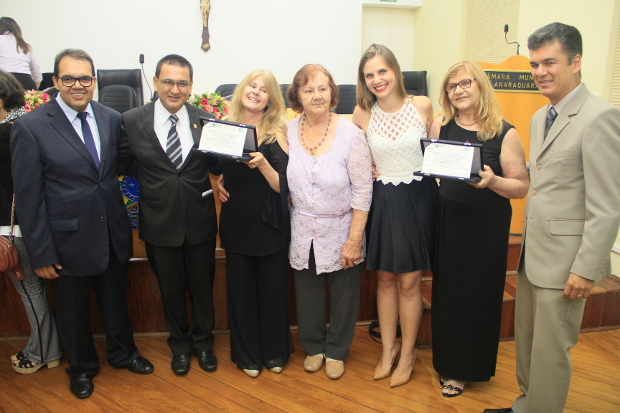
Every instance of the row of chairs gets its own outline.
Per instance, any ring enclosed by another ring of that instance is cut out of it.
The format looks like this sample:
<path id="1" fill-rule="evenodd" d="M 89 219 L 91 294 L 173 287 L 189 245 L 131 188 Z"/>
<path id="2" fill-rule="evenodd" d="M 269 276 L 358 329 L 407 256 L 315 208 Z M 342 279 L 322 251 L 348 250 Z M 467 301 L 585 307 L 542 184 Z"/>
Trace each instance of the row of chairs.
<path id="1" fill-rule="evenodd" d="M 99 102 L 121 113 L 144 104 L 143 93 L 142 73 L 140 69 L 117 69 L 113 70 L 97 70 L 97 81 L 99 96 Z M 53 73 L 43 73 L 43 79 L 38 90 L 48 90 L 54 87 L 52 79 Z"/>
<path id="2" fill-rule="evenodd" d="M 409 95 L 421 95 L 428 96 L 426 76 L 427 71 L 402 71 L 406 90 Z M 333 111 L 338 114 L 352 114 L 356 104 L 356 85 L 346 84 L 338 85 L 339 93 L 339 101 L 337 106 Z M 215 92 L 220 94 L 221 96 L 229 99 L 232 95 L 237 84 L 224 84 L 217 87 Z M 280 87 L 284 100 L 288 108 L 289 106 L 286 98 L 286 94 L 289 84 L 281 84 Z"/>
<path id="3" fill-rule="evenodd" d="M 143 105 L 143 92 L 142 73 L 140 69 L 116 69 L 114 70 L 97 70 L 99 102 L 122 113 L 130 109 Z M 426 77 L 427 71 L 402 71 L 407 94 L 428 96 Z M 344 84 L 339 86 L 339 102 L 334 111 L 339 114 L 352 114 L 356 104 L 356 85 Z M 225 98 L 231 97 L 237 84 L 224 84 L 217 87 L 215 91 Z M 47 83 L 51 83 L 51 73 L 44 73 L 44 78 L 40 88 L 42 91 L 48 87 Z M 288 84 L 281 84 L 280 87 L 285 103 Z"/>

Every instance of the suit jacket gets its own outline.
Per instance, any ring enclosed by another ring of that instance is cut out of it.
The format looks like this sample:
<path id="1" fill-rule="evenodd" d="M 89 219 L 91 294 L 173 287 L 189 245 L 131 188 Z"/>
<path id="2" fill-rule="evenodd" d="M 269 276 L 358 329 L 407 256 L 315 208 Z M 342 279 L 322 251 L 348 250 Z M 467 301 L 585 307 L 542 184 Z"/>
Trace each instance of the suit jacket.
<path id="1" fill-rule="evenodd" d="M 620 110 L 611 104 L 589 93 L 588 89 L 583 84 L 558 115 L 545 140 L 544 135 L 547 107 L 543 107 L 534 114 L 530 126 L 530 192 L 527 200 L 522 251 L 519 270 L 525 273 L 532 284 L 544 288 L 564 289 L 570 273 L 598 282 L 601 278 L 610 275 L 609 254 L 617 235 L 620 221 Z"/>
<path id="2" fill-rule="evenodd" d="M 108 267 L 111 243 L 120 263 L 126 263 L 132 255 L 131 229 L 120 191 L 116 170 L 117 149 L 121 127 L 121 115 L 95 101 L 91 102 L 95 116 L 101 141 L 100 165 L 98 169 L 84 144 L 55 99 L 43 106 L 19 118 L 14 122 L 11 132 L 12 173 L 16 198 L 16 207 L 23 236 L 33 269 L 39 268 L 59 262 L 63 267 L 58 273 L 62 275 L 84 276 L 102 274 Z"/>
<path id="3" fill-rule="evenodd" d="M 119 150 L 119 173 L 127 173 L 134 160 L 138 161 L 140 186 L 139 199 L 139 237 L 145 242 L 159 246 L 177 247 L 182 245 L 186 238 L 191 245 L 208 241 L 216 236 L 217 228 L 215 204 L 209 176 L 208 154 L 195 150 L 198 146 L 202 129 L 199 116 L 213 117 L 210 113 L 186 103 L 194 142 L 194 146 L 179 170 L 173 165 L 160 143 L 154 130 L 154 104 L 150 103 L 141 107 L 133 109 L 123 114 L 123 127 Z"/>

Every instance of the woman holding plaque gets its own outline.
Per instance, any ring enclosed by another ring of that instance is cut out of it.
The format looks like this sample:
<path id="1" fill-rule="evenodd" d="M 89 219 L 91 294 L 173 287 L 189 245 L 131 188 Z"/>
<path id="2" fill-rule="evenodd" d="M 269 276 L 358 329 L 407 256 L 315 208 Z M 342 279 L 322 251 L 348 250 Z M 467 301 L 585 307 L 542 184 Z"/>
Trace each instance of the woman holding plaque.
<path id="1" fill-rule="evenodd" d="M 221 245 L 226 251 L 226 258 L 228 289 L 228 314 L 231 339 L 231 360 L 250 377 L 257 377 L 264 365 L 273 372 L 280 373 L 293 350 L 288 318 L 287 281 L 286 276 L 290 235 L 290 223 L 287 202 L 288 188 L 286 174 L 288 159 L 288 146 L 286 140 L 286 125 L 284 121 L 284 103 L 278 82 L 270 71 L 258 69 L 252 72 L 235 88 L 231 103 L 229 120 L 256 126 L 258 145 L 258 151 L 250 154 L 254 158 L 247 163 L 225 158 L 218 158 L 219 168 L 222 174 L 219 179 L 219 196 L 223 203 L 220 218 L 220 233 Z"/>
<path id="2" fill-rule="evenodd" d="M 523 148 L 515 128 L 502 119 L 492 86 L 485 72 L 474 61 L 463 61 L 451 67 L 443 80 L 439 101 L 445 114 L 433 122 L 429 137 L 435 139 L 483 143 L 483 169 L 478 172 L 482 180 L 475 184 L 446 179 L 441 179 L 436 264 L 433 279 L 432 310 L 433 364 L 441 377 L 442 393 L 446 398 L 461 395 L 466 382 L 488 381 L 495 373 L 501 320 L 510 224 L 512 211 L 509 199 L 523 198 L 527 192 L 529 184 Z"/>
<path id="3" fill-rule="evenodd" d="M 337 103 L 338 89 L 328 71 L 320 65 L 306 65 L 297 72 L 287 91 L 287 98 L 292 109 L 302 115 L 288 123 L 288 137 L 290 156 L 287 173 L 291 195 L 291 217 L 292 235 L 289 261 L 294 271 L 298 321 L 300 341 L 307 353 L 303 369 L 312 372 L 319 371 L 325 359 L 325 373 L 331 379 L 339 379 L 344 373 L 344 364 L 355 330 L 361 285 L 362 270 L 360 264 L 365 258 L 364 231 L 372 196 L 371 156 L 363 132 L 353 124 L 332 112 Z M 326 283 L 330 290 L 330 326 L 326 328 Z"/>
<path id="4" fill-rule="evenodd" d="M 432 121 L 432 104 L 427 96 L 407 96 L 399 65 L 393 53 L 386 46 L 374 44 L 363 54 L 358 68 L 357 105 L 352 120 L 366 132 L 376 170 L 372 206 L 367 227 L 368 247 L 367 270 L 377 270 L 378 285 L 377 292 L 377 304 L 383 349 L 381 357 L 374 373 L 374 379 L 379 380 L 391 376 L 390 387 L 405 385 L 410 379 L 416 355 L 414 347 L 422 317 L 422 296 L 420 282 L 424 270 L 432 270 L 432 265 L 437 199 L 437 184 L 435 179 L 416 177 L 413 172 L 421 169 L 423 156 L 419 139 L 427 137 L 427 128 Z M 402 333 L 402 347 L 396 340 L 397 323 L 399 319 Z M 400 348 L 400 361 L 393 374 L 391 370 Z"/>

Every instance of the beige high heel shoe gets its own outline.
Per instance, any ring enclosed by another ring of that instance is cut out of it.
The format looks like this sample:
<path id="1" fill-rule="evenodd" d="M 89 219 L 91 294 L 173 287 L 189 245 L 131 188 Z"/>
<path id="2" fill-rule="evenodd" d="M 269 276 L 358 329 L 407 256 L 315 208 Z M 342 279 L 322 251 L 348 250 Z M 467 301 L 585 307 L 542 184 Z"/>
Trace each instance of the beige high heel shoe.
<path id="1" fill-rule="evenodd" d="M 400 354 L 400 343 L 397 341 L 395 341 L 394 349 L 393 351 L 392 360 L 388 369 L 382 370 L 380 368 L 380 363 L 375 369 L 374 376 L 374 380 L 381 380 L 386 378 L 390 376 L 392 367 L 396 361 Z"/>
<path id="2" fill-rule="evenodd" d="M 417 353 L 414 351 L 409 371 L 405 374 L 398 375 L 392 374 L 390 382 L 390 387 L 394 388 L 405 384 L 409 382 L 411 378 L 411 375 L 413 371 L 413 366 L 416 359 Z M 399 366 L 403 367 L 402 366 L 402 357 Z"/>

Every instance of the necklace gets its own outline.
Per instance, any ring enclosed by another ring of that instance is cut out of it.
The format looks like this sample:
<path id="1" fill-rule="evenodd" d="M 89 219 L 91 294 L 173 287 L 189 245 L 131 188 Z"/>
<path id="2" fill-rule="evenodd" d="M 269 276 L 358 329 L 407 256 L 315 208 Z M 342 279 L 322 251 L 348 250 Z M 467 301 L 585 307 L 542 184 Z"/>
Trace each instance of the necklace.
<path id="1" fill-rule="evenodd" d="M 471 126 L 475 124 L 476 123 L 475 119 L 474 122 L 467 124 L 462 123 L 459 121 L 459 117 L 457 115 L 455 118 L 456 123 L 462 126 Z"/>
<path id="2" fill-rule="evenodd" d="M 312 147 L 307 145 L 304 139 L 304 132 L 303 134 L 306 118 L 305 112 L 302 116 L 300 130 L 301 128 L 300 136 L 302 143 L 306 150 L 308 150 L 312 156 L 314 156 L 314 152 L 322 143 L 326 138 L 331 122 L 332 117 L 332 113 L 331 112 L 328 120 L 327 127 L 323 136 L 316 146 Z"/>

